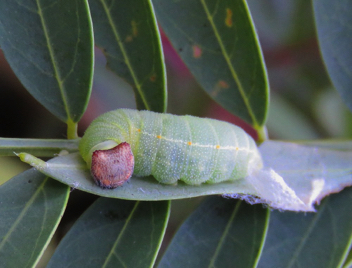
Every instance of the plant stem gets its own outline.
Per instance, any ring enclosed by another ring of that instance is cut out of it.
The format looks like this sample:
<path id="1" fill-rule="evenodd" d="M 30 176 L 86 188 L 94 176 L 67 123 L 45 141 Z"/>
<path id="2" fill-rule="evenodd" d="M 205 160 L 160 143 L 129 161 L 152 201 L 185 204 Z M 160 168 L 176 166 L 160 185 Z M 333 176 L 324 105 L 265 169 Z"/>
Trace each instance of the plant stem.
<path id="1" fill-rule="evenodd" d="M 73 121 L 70 120 L 72 119 L 68 119 L 67 124 L 67 139 L 77 139 L 78 137 L 77 131 L 78 125 L 78 124 L 73 122 Z"/>
<path id="2" fill-rule="evenodd" d="M 263 142 L 268 139 L 268 135 L 267 130 L 265 126 L 261 127 L 256 128 L 257 133 L 258 137 L 257 140 L 257 144 L 259 145 Z"/>
<path id="3" fill-rule="evenodd" d="M 26 152 L 32 154 L 36 156 L 45 157 L 51 157 L 63 150 L 67 150 L 69 152 L 73 152 L 78 151 L 78 144 L 80 139 L 69 140 L 61 139 L 63 140 L 57 139 L 30 139 L 8 138 L 0 138 L 0 156 L 14 156 L 14 153 Z"/>

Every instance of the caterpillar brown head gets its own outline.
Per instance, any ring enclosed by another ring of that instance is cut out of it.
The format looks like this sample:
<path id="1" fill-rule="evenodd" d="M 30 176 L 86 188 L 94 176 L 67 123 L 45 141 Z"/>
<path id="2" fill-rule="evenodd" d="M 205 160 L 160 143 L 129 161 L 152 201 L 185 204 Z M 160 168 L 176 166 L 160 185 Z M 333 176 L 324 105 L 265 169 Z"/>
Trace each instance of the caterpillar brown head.
<path id="1" fill-rule="evenodd" d="M 102 188 L 112 189 L 122 185 L 125 182 L 132 176 L 134 167 L 134 157 L 130 145 L 126 142 L 124 142 L 111 149 L 105 150 L 97 150 L 93 152 L 92 157 L 91 168 L 91 172 L 96 183 L 96 184 Z"/>

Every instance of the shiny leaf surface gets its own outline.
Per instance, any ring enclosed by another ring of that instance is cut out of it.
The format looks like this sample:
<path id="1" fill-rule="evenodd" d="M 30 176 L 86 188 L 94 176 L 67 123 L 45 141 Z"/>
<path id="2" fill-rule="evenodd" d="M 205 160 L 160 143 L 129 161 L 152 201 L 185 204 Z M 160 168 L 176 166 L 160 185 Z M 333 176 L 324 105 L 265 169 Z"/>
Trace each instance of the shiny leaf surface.
<path id="1" fill-rule="evenodd" d="M 136 202 L 105 198 L 99 198 L 77 221 L 60 243 L 47 267 L 144 267 L 153 267 L 161 242 L 163 238 L 169 215 L 169 202 L 165 201 L 155 202 Z"/>
<path id="2" fill-rule="evenodd" d="M 94 27 L 95 39 L 96 43 L 103 51 L 107 59 L 107 65 L 112 71 L 126 80 L 134 88 L 137 104 L 137 108 L 150 110 L 158 112 L 166 112 L 167 99 L 165 69 L 159 33 L 154 14 L 151 2 L 150 0 L 127 1 L 103 0 L 89 0 Z"/>
<path id="3" fill-rule="evenodd" d="M 34 267 L 38 261 L 54 233 L 59 222 L 62 216 L 68 200 L 69 192 L 69 187 L 47 177 L 34 169 L 31 169 L 11 179 L 0 187 L 0 258 L 2 267 Z"/>

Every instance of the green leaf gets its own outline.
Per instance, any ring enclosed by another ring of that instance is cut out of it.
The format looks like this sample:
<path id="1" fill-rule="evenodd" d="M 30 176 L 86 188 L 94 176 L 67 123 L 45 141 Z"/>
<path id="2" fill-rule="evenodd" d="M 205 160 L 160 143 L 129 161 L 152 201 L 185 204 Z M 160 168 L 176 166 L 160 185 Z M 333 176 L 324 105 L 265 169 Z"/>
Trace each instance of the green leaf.
<path id="1" fill-rule="evenodd" d="M 352 266 L 352 250 L 350 249 L 349 255 L 347 257 L 345 263 L 343 267 L 346 268 L 351 268 Z"/>
<path id="2" fill-rule="evenodd" d="M 94 182 L 89 169 L 84 161 L 78 153 L 75 153 L 54 158 L 46 162 L 30 155 L 20 153 L 21 160 L 34 166 L 42 172 L 68 185 L 73 188 L 77 189 L 105 197 L 116 198 L 130 200 L 143 200 L 147 201 L 160 200 L 168 200 L 186 198 L 200 196 L 233 192 L 250 192 L 249 186 L 242 181 L 212 184 L 203 184 L 200 186 L 194 186 L 188 185 L 180 181 L 177 186 L 172 185 L 162 184 L 155 180 L 152 176 L 146 177 L 133 177 L 121 187 L 113 190 L 108 190 L 98 187 Z"/>
<path id="3" fill-rule="evenodd" d="M 69 194 L 69 187 L 49 178 L 34 169 L 31 169 L 13 178 L 0 187 L 0 258 L 2 267 L 34 267 L 43 253 L 57 227 L 66 206 Z"/>
<path id="4" fill-rule="evenodd" d="M 168 0 L 153 0 L 159 23 L 180 55 L 183 60 L 200 84 L 212 98 L 232 113 L 240 117 L 258 129 L 265 125 L 268 106 L 268 83 L 263 58 L 248 8 L 245 1 L 238 1 L 226 0 L 222 1 L 200 0 L 182 0 L 178 1 Z"/>
<path id="5" fill-rule="evenodd" d="M 212 184 L 188 185 L 179 181 L 176 186 L 158 183 L 153 177 L 133 177 L 122 186 L 112 190 L 102 189 L 95 184 L 86 164 L 78 153 L 61 156 L 45 162 L 31 155 L 24 153 L 19 154 L 21 160 L 35 167 L 43 173 L 75 188 L 101 196 L 133 200 L 167 200 L 209 195 L 224 194 L 234 198 L 241 198 L 256 203 L 266 203 L 272 207 L 285 210 L 304 211 L 314 211 L 314 204 L 329 194 L 341 191 L 344 187 L 352 185 L 351 170 L 352 152 L 346 152 L 323 149 L 282 142 L 266 141 L 259 148 L 264 161 L 264 168 L 245 178 L 230 182 L 225 182 Z"/>
<path id="6" fill-rule="evenodd" d="M 343 102 L 340 96 L 336 91 L 330 88 L 316 94 L 315 94 L 313 106 L 313 114 L 316 120 L 322 128 L 330 137 L 343 138 L 350 138 L 352 133 L 351 134 L 350 128 L 352 120 L 352 116 L 349 110 Z"/>
<path id="7" fill-rule="evenodd" d="M 92 29 L 88 5 L 85 0 L 64 0 L 60 1 L 42 0 L 16 1 L 8 0 L 1 0 L 0 5 L 0 46 L 15 73 L 22 83 L 33 96 L 52 113 L 70 126 L 79 121 L 85 110 L 90 96 L 93 71 L 93 48 Z"/>
<path id="8" fill-rule="evenodd" d="M 14 157 L 8 157 L 0 156 L 0 185 L 1 185 L 15 176 L 27 170 L 28 169 L 28 165 L 21 165 L 25 163 L 21 163 Z"/>
<path id="9" fill-rule="evenodd" d="M 188 218 L 175 235 L 159 264 L 158 268 L 172 267 L 255 267 L 259 258 L 265 238 L 269 217 L 269 210 L 257 205 L 255 206 L 248 205 L 241 201 L 237 201 L 216 197 L 211 197 L 201 204 L 199 208 Z"/>
<path id="10" fill-rule="evenodd" d="M 153 267 L 158 252 L 163 238 L 168 220 L 170 207 L 169 202 L 135 202 L 104 198 L 100 198 L 81 216 L 60 243 L 47 267 L 127 267 Z"/>
<path id="11" fill-rule="evenodd" d="M 352 109 L 352 93 L 351 89 L 352 79 L 352 52 L 351 48 L 352 38 L 352 33 L 351 29 L 352 25 L 351 15 L 352 9 L 352 2 L 348 0 L 335 1 L 323 0 L 313 0 L 317 31 L 322 55 L 332 82 L 351 111 Z"/>
<path id="12" fill-rule="evenodd" d="M 271 99 L 270 104 L 269 117 L 267 122 L 267 126 L 270 133 L 277 138 L 282 139 L 293 139 L 297 140 L 304 139 L 317 139 L 319 135 L 312 124 L 307 117 L 307 115 L 302 112 L 296 107 L 292 105 L 283 98 L 275 94 L 271 94 L 270 99 Z"/>
<path id="13" fill-rule="evenodd" d="M 310 214 L 300 214 L 289 212 L 280 212 L 274 211 L 271 216 L 268 232 L 261 259 L 260 258 L 259 267 L 332 267 L 341 267 L 349 251 L 352 241 L 352 188 L 348 188 L 341 193 L 328 197 L 319 208 L 318 213 Z"/>
<path id="14" fill-rule="evenodd" d="M 135 92 L 138 109 L 145 109 L 160 112 L 166 112 L 167 99 L 165 69 L 159 33 L 154 14 L 152 5 L 150 0 L 133 1 L 89 0 L 94 28 L 96 44 L 101 47 L 107 59 L 107 64 L 111 70 L 131 84 Z"/>
<path id="15" fill-rule="evenodd" d="M 290 46 L 312 38 L 312 33 L 314 30 L 314 24 L 312 20 L 312 9 L 311 2 L 306 0 L 288 1 L 267 1 L 247 0 L 255 25 L 261 37 L 265 44 L 266 48 L 272 50 L 281 48 L 286 46 Z"/>
<path id="16" fill-rule="evenodd" d="M 52 157 L 55 155 L 59 154 L 62 150 L 66 150 L 68 152 L 78 152 L 78 147 L 79 139 L 70 140 L 48 139 L 30 139 L 8 138 L 0 138 L 0 156 L 13 156 L 17 153 L 22 152 L 20 151 L 25 151 L 32 154 L 36 156 L 41 156 Z"/>

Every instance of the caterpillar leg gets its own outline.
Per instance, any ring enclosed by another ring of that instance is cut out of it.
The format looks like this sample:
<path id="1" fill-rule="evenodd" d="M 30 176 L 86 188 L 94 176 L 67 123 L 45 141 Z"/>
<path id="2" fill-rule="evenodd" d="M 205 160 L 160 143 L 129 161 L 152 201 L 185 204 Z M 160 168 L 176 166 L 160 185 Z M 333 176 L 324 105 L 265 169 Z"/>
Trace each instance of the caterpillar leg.
<path id="1" fill-rule="evenodd" d="M 94 151 L 92 157 L 91 172 L 97 185 L 104 189 L 113 189 L 121 185 L 131 177 L 134 169 L 134 157 L 130 146 L 128 142 L 123 142 L 115 147 L 108 150 L 98 150 Z"/>

